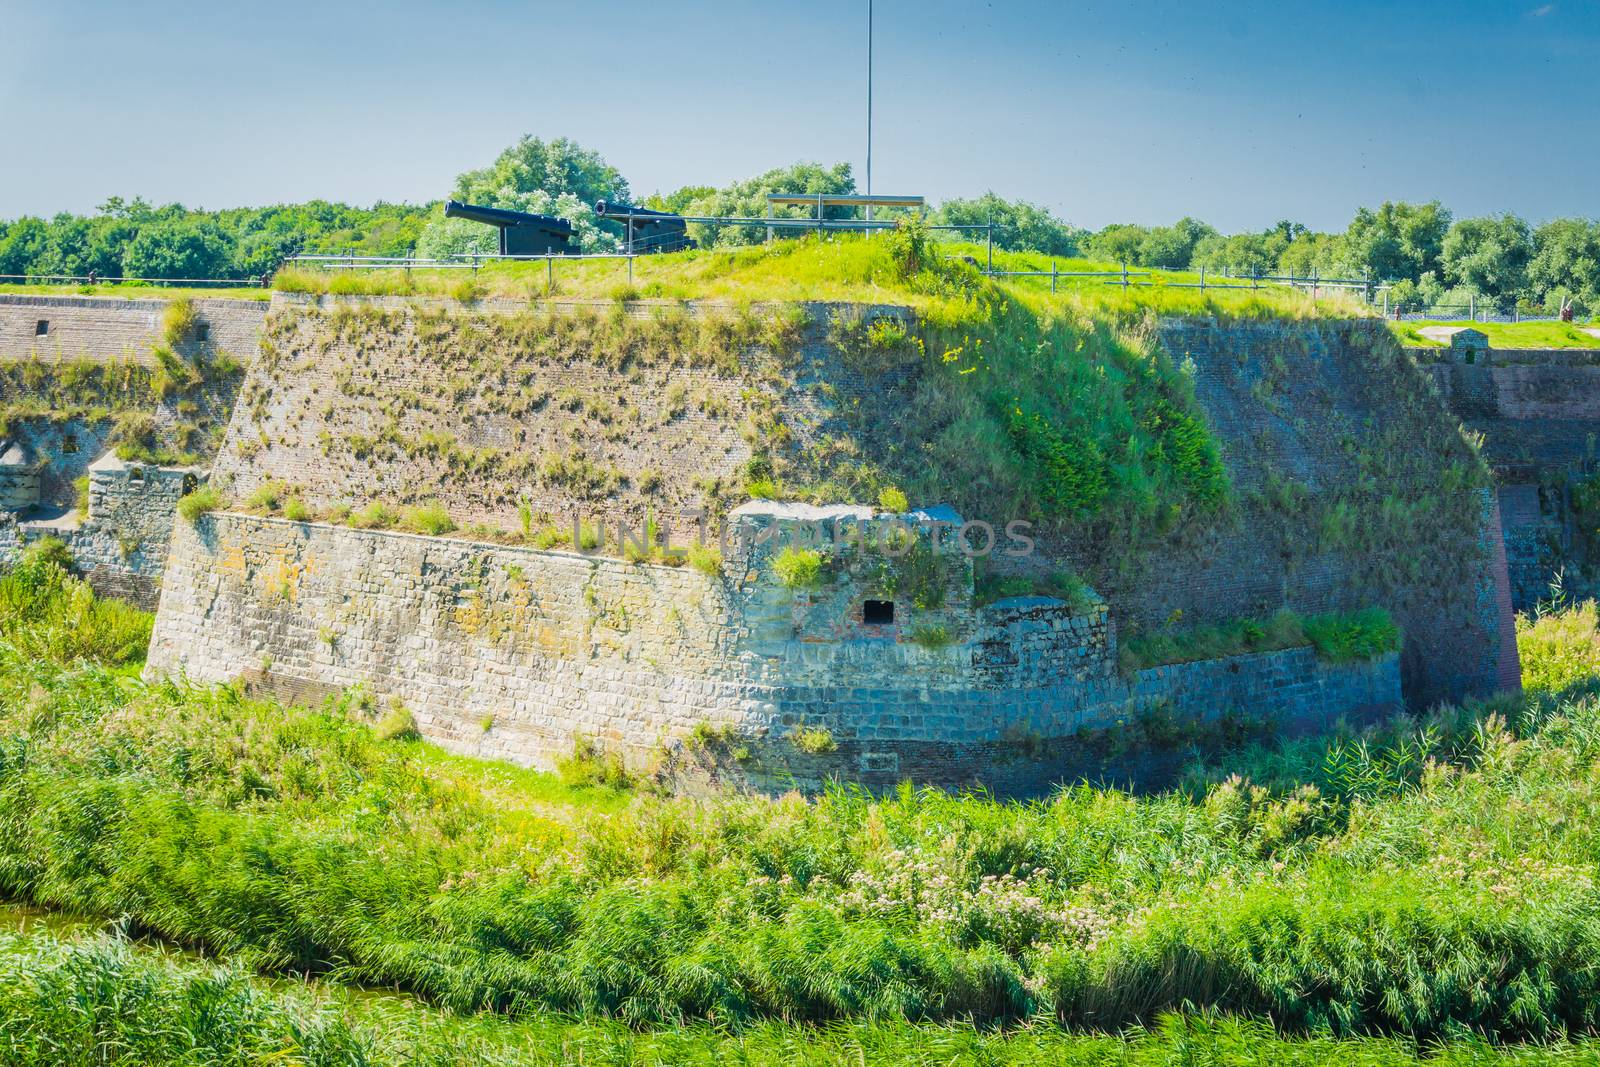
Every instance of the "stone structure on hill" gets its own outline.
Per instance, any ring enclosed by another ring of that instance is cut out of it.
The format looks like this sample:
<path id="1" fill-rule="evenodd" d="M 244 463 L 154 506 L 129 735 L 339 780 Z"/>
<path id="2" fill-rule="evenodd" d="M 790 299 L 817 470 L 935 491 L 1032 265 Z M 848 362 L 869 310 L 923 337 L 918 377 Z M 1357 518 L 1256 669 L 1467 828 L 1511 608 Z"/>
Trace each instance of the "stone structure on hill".
<path id="1" fill-rule="evenodd" d="M 1435 390 L 1467 404 L 1501 355 L 1422 366 L 1398 353 L 1380 323 L 1174 320 L 1159 326 L 1159 345 L 1182 366 L 1230 479 L 1230 507 L 1159 530 L 1138 555 L 1113 551 L 1092 529 L 1038 533 L 1035 557 L 1005 564 L 1048 594 L 1000 596 L 959 543 L 933 541 L 928 524 L 960 525 L 959 513 L 928 507 L 899 555 L 862 550 L 847 529 L 908 519 L 861 506 L 827 510 L 745 499 L 771 441 L 816 456 L 891 455 L 905 446 L 892 429 L 919 386 L 915 364 L 863 369 L 833 351 L 826 306 L 751 324 L 705 308 L 472 306 L 420 300 L 313 300 L 278 295 L 271 310 L 201 300 L 206 345 L 222 345 L 249 371 L 183 410 L 167 396 L 132 414 L 171 427 L 207 403 L 221 406 L 227 430 L 194 467 L 117 459 L 129 416 L 22 419 L 0 486 L 16 504 L 0 522 L 0 558 L 47 531 L 65 536 L 96 587 L 159 607 L 148 669 L 218 680 L 239 677 L 311 700 L 359 687 L 360 702 L 404 702 L 424 734 L 455 750 L 549 767 L 585 736 L 631 761 L 779 787 L 839 775 L 882 786 L 902 778 L 1024 791 L 1061 776 L 1094 772 L 1082 734 L 1153 716 L 1197 723 L 1242 713 L 1300 728 L 1515 687 L 1517 674 L 1498 498 Z M 509 547 L 468 532 L 442 537 L 224 512 L 177 521 L 176 499 L 208 478 L 237 500 L 269 487 L 319 510 L 441 502 L 460 523 L 665 522 L 692 536 L 679 515 L 696 508 L 728 521 L 721 565 L 677 566 L 561 547 Z M 142 302 L 0 297 L 0 355 L 16 384 L 40 380 L 40 369 L 97 360 L 150 367 L 159 311 Z M 1329 662 L 1308 645 L 1136 669 L 1124 647 L 1174 629 L 1371 608 L 1387 608 L 1405 631 L 1404 651 L 1355 662 Z M 913 327 L 908 309 L 868 307 L 850 313 Z M 1067 592 L 1044 581 L 1059 569 L 1083 579 Z M 87 517 L 76 516 L 77 480 L 88 478 Z"/>

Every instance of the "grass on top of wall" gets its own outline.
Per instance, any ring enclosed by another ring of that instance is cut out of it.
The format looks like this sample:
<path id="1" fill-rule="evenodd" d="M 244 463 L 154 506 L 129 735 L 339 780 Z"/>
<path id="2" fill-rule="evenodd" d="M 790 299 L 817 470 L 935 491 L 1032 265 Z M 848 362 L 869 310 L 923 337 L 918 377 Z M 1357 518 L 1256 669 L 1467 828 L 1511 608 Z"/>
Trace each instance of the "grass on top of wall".
<path id="1" fill-rule="evenodd" d="M 706 249 L 636 257 L 630 285 L 626 260 L 554 260 L 554 289 L 547 294 L 546 262 L 492 262 L 470 276 L 463 270 L 317 271 L 299 267 L 284 268 L 274 279 L 275 289 L 293 293 L 348 295 L 417 295 L 474 301 L 485 297 L 520 300 L 571 299 L 760 302 L 816 301 L 906 305 L 920 310 L 940 298 L 898 271 L 883 250 L 893 235 L 864 236 L 844 234 L 819 239 L 813 235 L 738 249 Z M 1173 284 L 1198 281 L 1198 274 L 1157 271 L 1139 280 L 1158 284 L 1124 289 L 1099 278 L 1059 279 L 1057 294 L 1049 292 L 1049 279 L 987 279 L 959 256 L 985 262 L 984 246 L 965 242 L 929 241 L 934 251 L 965 279 L 963 288 L 1057 302 L 1060 306 L 1085 309 L 1104 308 L 1115 312 L 1297 318 L 1367 314 L 1352 303 L 1336 298 L 1314 301 L 1286 287 L 1263 286 L 1259 289 L 1182 289 Z M 1034 253 L 996 251 L 994 261 L 996 270 L 1050 270 L 1050 258 Z M 1058 270 L 1118 272 L 1121 265 L 1059 259 Z"/>
<path id="2" fill-rule="evenodd" d="M 1171 626 L 1147 633 L 1125 634 L 1119 652 L 1122 669 L 1128 670 L 1299 647 L 1312 647 L 1321 658 L 1337 663 L 1367 660 L 1400 650 L 1401 632 L 1388 612 L 1375 607 L 1356 611 L 1303 616 L 1285 608 L 1264 619 L 1239 619 L 1219 624 L 1188 627 Z"/>
<path id="3" fill-rule="evenodd" d="M 699 1020 L 737 1029 L 762 1022 L 1008 1022 L 1117 1032 L 1181 1007 L 1271 1018 L 1284 1032 L 1551 1039 L 1600 1029 L 1600 898 L 1593 883 L 1593 837 L 1600 801 L 1586 783 L 1600 761 L 1600 709 L 1591 679 L 1557 696 L 1435 713 L 1356 736 L 1292 740 L 1235 751 L 1193 768 L 1180 791 L 1145 797 L 1078 786 L 1031 805 L 905 789 L 879 799 L 843 789 L 818 798 L 607 796 L 598 809 L 525 787 L 522 775 L 479 777 L 429 757 L 422 741 L 380 738 L 355 695 L 314 710 L 250 698 L 239 687 L 139 681 L 93 665 L 71 665 L 0 642 L 0 893 L 85 915 L 126 916 L 133 928 L 231 955 L 241 966 L 410 990 L 453 1012 L 561 1013 L 654 1029 Z"/>
<path id="4" fill-rule="evenodd" d="M 93 296 L 126 299 L 156 300 L 209 299 L 221 298 L 265 302 L 270 301 L 273 290 L 256 286 L 185 287 L 138 283 L 99 283 L 92 285 L 84 283 L 36 284 L 0 283 L 0 294 L 31 296 Z"/>
<path id="5" fill-rule="evenodd" d="M 1391 321 L 1387 325 L 1404 346 L 1426 348 L 1446 348 L 1446 343 L 1423 336 L 1419 330 L 1433 326 L 1469 327 L 1485 334 L 1492 349 L 1600 349 L 1600 335 L 1587 331 L 1600 329 L 1596 326 L 1562 322 L 1484 323 L 1465 320 L 1433 322 Z"/>

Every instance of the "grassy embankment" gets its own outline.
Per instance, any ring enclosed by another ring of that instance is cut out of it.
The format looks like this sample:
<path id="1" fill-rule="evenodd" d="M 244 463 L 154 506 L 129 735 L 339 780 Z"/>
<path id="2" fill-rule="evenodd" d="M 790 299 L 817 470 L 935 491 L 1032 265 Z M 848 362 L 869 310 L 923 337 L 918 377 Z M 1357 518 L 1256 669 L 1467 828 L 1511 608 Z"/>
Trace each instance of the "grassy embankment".
<path id="1" fill-rule="evenodd" d="M 164 300 L 221 298 L 249 300 L 263 302 L 270 300 L 272 291 L 259 286 L 247 287 L 192 287 L 170 286 L 151 283 L 83 284 L 29 284 L 9 283 L 0 285 L 0 295 L 57 296 L 64 295 L 113 297 L 123 299 L 155 299 Z"/>
<path id="2" fill-rule="evenodd" d="M 1141 1063 L 1187 1051 L 1370 1063 L 1409 1054 L 1407 1045 L 1329 1040 L 1382 1032 L 1420 1040 L 1565 1040 L 1600 1028 L 1600 896 L 1595 887 L 1600 646 L 1592 607 L 1552 616 L 1522 627 L 1531 696 L 1524 702 L 1441 712 L 1366 735 L 1256 746 L 1191 772 L 1182 790 L 1147 798 L 1081 787 L 1029 805 L 906 790 L 890 797 L 677 799 L 578 784 L 592 768 L 569 766 L 568 781 L 440 755 L 402 733 L 381 741 L 350 698 L 313 711 L 249 699 L 236 688 L 141 683 L 129 676 L 129 614 L 98 615 L 79 584 L 35 560 L 0 582 L 0 891 L 10 898 L 90 916 L 125 916 L 133 929 L 223 954 L 256 973 L 317 973 L 334 983 L 398 987 L 438 1006 L 375 1023 L 358 1008 L 319 1014 L 289 989 L 202 977 L 174 961 L 131 962 L 103 944 L 64 955 L 50 943 L 0 944 L 0 1030 L 14 1040 L 121 1038 L 183 1043 L 190 1035 L 245 1047 L 355 1043 L 383 1063 L 388 1041 L 437 1052 L 462 1039 L 528 1042 L 553 1061 L 566 1041 L 590 1042 L 616 1059 L 710 1058 L 735 1052 L 774 1063 L 802 1044 L 817 1061 L 848 1058 L 855 1043 L 888 1058 L 1085 1061 L 1110 1054 Z M 1178 1008 L 1272 1020 L 1285 1040 L 1235 1023 L 1164 1025 L 1127 1041 L 1085 1035 L 1147 1025 Z M 140 996 L 183 1024 L 153 1036 Z M 505 1022 L 453 1018 L 482 1010 L 511 1017 Z M 969 1024 L 1024 1029 L 973 1035 Z M 581 1020 L 569 1029 L 548 1019 L 551 1011 Z M 644 1029 L 637 1038 L 603 1019 Z"/>
<path id="3" fill-rule="evenodd" d="M 733 303 L 811 301 L 908 305 L 921 311 L 950 295 L 896 269 L 885 251 L 895 241 L 892 234 L 870 240 L 850 235 L 820 240 L 810 237 L 733 250 L 700 250 L 636 258 L 630 284 L 625 260 L 557 260 L 551 272 L 544 262 L 493 262 L 474 273 L 458 270 L 319 271 L 289 267 L 276 276 L 273 287 L 284 292 L 347 295 L 420 295 L 469 301 L 487 297 L 539 301 L 548 297 L 587 300 L 702 300 Z M 1091 305 L 1108 311 L 1213 314 L 1235 317 L 1305 317 L 1334 310 L 1357 314 L 1356 305 L 1335 297 L 1315 301 L 1286 287 L 1264 285 L 1259 289 L 1177 289 L 1172 283 L 1199 281 L 1197 273 L 1154 271 L 1131 280 L 1158 283 L 1124 289 L 1101 278 L 1060 278 L 1055 300 L 1063 306 Z M 980 279 L 979 270 L 950 257 L 968 256 L 981 263 L 985 254 L 981 245 L 928 241 L 929 250 L 964 275 Z M 1052 259 L 1032 252 L 995 252 L 997 270 L 1051 270 Z M 1051 298 L 1049 278 L 993 280 L 997 291 L 1045 299 Z M 1118 271 L 1120 265 L 1063 259 L 1054 261 L 1060 271 Z"/>
<path id="4" fill-rule="evenodd" d="M 1419 334 L 1421 328 L 1437 325 L 1470 327 L 1485 334 L 1492 349 L 1566 349 L 1571 348 L 1600 349 L 1600 335 L 1591 332 L 1595 327 L 1585 327 L 1579 324 L 1558 322 L 1484 323 L 1461 320 L 1445 322 L 1389 322 L 1390 328 L 1404 346 L 1441 349 L 1445 344 Z"/>

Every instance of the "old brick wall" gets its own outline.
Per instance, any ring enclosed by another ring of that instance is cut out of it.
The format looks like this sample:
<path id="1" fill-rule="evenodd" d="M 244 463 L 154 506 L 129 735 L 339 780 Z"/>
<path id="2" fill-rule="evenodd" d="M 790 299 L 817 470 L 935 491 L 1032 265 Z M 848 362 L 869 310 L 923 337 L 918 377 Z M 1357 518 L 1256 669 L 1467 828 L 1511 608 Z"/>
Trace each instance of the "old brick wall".
<path id="1" fill-rule="evenodd" d="M 161 340 L 161 318 L 169 303 L 160 299 L 121 299 L 104 297 L 42 296 L 0 294 L 0 359 L 37 359 L 51 362 L 84 359 L 103 361 L 120 359 L 151 366 L 151 347 Z M 208 339 L 181 343 L 178 351 L 187 356 L 226 352 L 241 363 L 248 363 L 256 351 L 258 337 L 268 309 L 267 301 L 209 298 L 194 300 L 200 321 L 208 326 Z M 48 323 L 47 334 L 38 334 L 39 321 Z"/>
<path id="2" fill-rule="evenodd" d="M 179 498 L 187 487 L 204 480 L 198 473 L 182 470 L 131 466 L 116 470 L 97 470 L 90 475 L 89 514 L 81 520 L 19 523 L 14 516 L 0 512 L 0 564 L 9 563 L 28 543 L 50 535 L 62 540 L 72 554 L 75 565 L 99 595 L 118 597 L 149 611 L 156 608 Z"/>
<path id="3" fill-rule="evenodd" d="M 1439 395 L 1470 431 L 1482 435 L 1484 455 L 1494 470 L 1513 608 L 1530 611 L 1560 575 L 1567 594 L 1578 597 L 1600 595 L 1600 563 L 1591 537 L 1586 535 L 1587 518 L 1574 508 L 1573 487 L 1591 477 L 1597 469 L 1597 444 L 1600 440 L 1600 354 L 1586 350 L 1494 350 L 1485 362 L 1469 366 L 1433 363 L 1429 368 Z M 1417 350 L 1421 359 L 1431 355 L 1427 350 Z"/>
<path id="4" fill-rule="evenodd" d="M 311 699 L 360 683 L 382 705 L 404 701 L 424 734 L 457 751 L 550 767 L 584 734 L 646 768 L 683 749 L 700 724 L 731 727 L 753 745 L 741 777 L 764 786 L 813 785 L 830 774 L 882 785 L 906 776 L 948 785 L 985 779 L 995 752 L 1025 737 L 1066 738 L 1081 729 L 1108 726 L 1158 702 L 1185 716 L 1206 717 L 1234 709 L 1280 716 L 1287 724 L 1398 707 L 1399 671 L 1395 656 L 1350 667 L 1330 667 L 1304 648 L 1116 676 L 1103 609 L 1082 616 L 1028 600 L 992 605 L 972 621 L 972 639 L 939 650 L 922 648 L 905 636 L 844 635 L 832 642 L 802 639 L 803 622 L 786 643 L 752 633 L 741 608 L 773 578 L 763 571 L 714 577 L 696 571 L 587 556 L 228 514 L 176 526 L 147 670 L 215 681 L 244 676 Z M 978 648 L 1000 644 L 1017 653 L 1003 687 L 962 684 L 963 673 Z M 800 728 L 827 730 L 837 746 L 829 753 L 803 753 L 790 740 Z M 1050 771 L 1009 771 L 1019 786 Z"/>
<path id="5" fill-rule="evenodd" d="M 1192 371 L 1196 397 L 1220 443 L 1237 504 L 1222 520 L 1186 527 L 1145 555 L 1145 565 L 1125 575 L 1100 575 L 1089 558 L 1083 568 L 1126 626 L 1152 628 L 1177 615 L 1189 623 L 1264 616 L 1284 605 L 1305 614 L 1379 606 L 1391 611 L 1404 629 L 1406 696 L 1415 707 L 1497 691 L 1501 623 L 1492 604 L 1498 529 L 1488 530 L 1489 491 L 1472 485 L 1481 467 L 1453 417 L 1439 406 L 1429 373 L 1396 349 L 1381 323 L 1168 320 L 1158 330 L 1161 348 Z M 1396 522 L 1390 516 L 1426 492 L 1439 494 L 1439 509 Z"/>

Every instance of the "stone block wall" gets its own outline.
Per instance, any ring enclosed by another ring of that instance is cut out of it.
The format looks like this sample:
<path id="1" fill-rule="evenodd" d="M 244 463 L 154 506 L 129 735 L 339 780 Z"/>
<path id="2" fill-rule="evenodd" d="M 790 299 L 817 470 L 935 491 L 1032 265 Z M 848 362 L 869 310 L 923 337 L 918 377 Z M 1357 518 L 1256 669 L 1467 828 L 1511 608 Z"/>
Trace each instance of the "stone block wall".
<path id="1" fill-rule="evenodd" d="M 160 299 L 122 299 L 106 297 L 40 296 L 0 294 L 0 360 L 28 359 L 55 362 L 84 358 L 98 361 L 122 359 L 148 366 L 153 364 L 152 347 L 161 340 L 161 318 L 169 303 Z M 269 305 L 266 301 L 202 298 L 193 301 L 208 335 L 205 340 L 194 339 L 179 346 L 180 353 L 188 356 L 226 352 L 241 363 L 248 363 L 254 355 Z M 39 333 L 39 323 L 46 323 L 46 333 Z"/>
<path id="2" fill-rule="evenodd" d="M 1600 353 L 1588 350 L 1491 350 L 1486 363 L 1472 366 L 1429 365 L 1437 394 L 1470 431 L 1482 435 L 1484 455 L 1495 474 L 1504 549 L 1508 564 L 1513 609 L 1527 612 L 1546 596 L 1559 573 L 1568 595 L 1582 597 L 1600 595 L 1600 563 L 1585 527 L 1592 524 L 1575 507 L 1573 488 L 1600 470 Z M 1415 350 L 1420 360 L 1429 358 L 1429 350 Z"/>
<path id="3" fill-rule="evenodd" d="M 1498 618 L 1484 594 L 1497 580 L 1494 547 L 1500 531 L 1486 529 L 1487 479 L 1456 418 L 1438 404 L 1436 374 L 1477 373 L 1481 366 L 1422 367 L 1399 350 L 1381 322 L 1250 322 L 1183 319 L 1162 321 L 1157 334 L 1162 349 L 1191 372 L 1195 395 L 1219 444 L 1238 507 L 1216 524 L 1194 523 L 1148 554 L 1148 564 L 1119 575 L 1097 576 L 1090 558 L 1079 569 L 1111 604 L 1120 624 L 1155 629 L 1176 614 L 1192 624 L 1264 616 L 1283 606 L 1307 614 L 1381 606 L 1393 614 L 1407 636 L 1403 665 L 1408 703 L 1418 707 L 1493 693 L 1498 687 L 1500 634 L 1511 620 Z M 1425 493 L 1441 493 L 1436 507 L 1404 529 L 1386 530 L 1390 502 L 1404 504 Z M 1453 483 L 1461 488 L 1446 496 L 1439 487 Z"/>
<path id="4" fill-rule="evenodd" d="M 1103 607 L 1079 613 L 1046 598 L 1020 598 L 973 613 L 965 640 L 935 650 L 895 637 L 842 633 L 830 641 L 804 640 L 804 621 L 792 622 L 787 641 L 750 624 L 743 606 L 772 578 L 763 570 L 712 577 L 693 570 L 548 551 L 215 513 L 176 527 L 147 670 L 213 681 L 243 676 L 310 700 L 359 683 L 382 705 L 403 701 L 425 735 L 456 751 L 548 767 L 588 735 L 642 769 L 682 751 L 700 723 L 730 728 L 752 744 L 748 761 L 735 769 L 743 780 L 766 787 L 811 786 L 832 775 L 884 786 L 905 777 L 948 786 L 990 780 L 1008 746 L 1116 724 L 1156 704 L 1198 718 L 1235 710 L 1277 716 L 1289 724 L 1394 710 L 1400 701 L 1398 657 L 1336 668 L 1304 648 L 1118 676 L 1110 667 L 1116 651 Z M 996 772 L 1013 789 L 1042 785 L 1052 771 L 1038 764 Z M 828 731 L 836 746 L 826 753 L 803 753 L 792 740 L 800 729 Z M 994 660 L 983 672 L 972 669 L 979 652 Z"/>
<path id="5" fill-rule="evenodd" d="M 89 514 L 80 521 L 19 522 L 14 515 L 0 513 L 0 563 L 8 562 L 30 542 L 53 535 L 67 544 L 76 566 L 99 595 L 119 597 L 149 611 L 156 609 L 179 497 L 204 479 L 200 472 L 131 465 L 90 473 Z"/>

